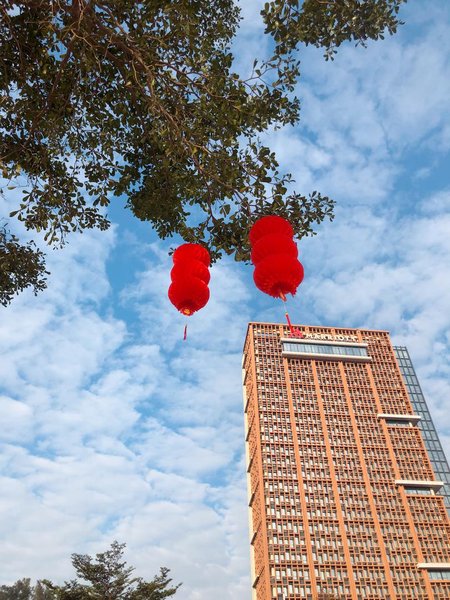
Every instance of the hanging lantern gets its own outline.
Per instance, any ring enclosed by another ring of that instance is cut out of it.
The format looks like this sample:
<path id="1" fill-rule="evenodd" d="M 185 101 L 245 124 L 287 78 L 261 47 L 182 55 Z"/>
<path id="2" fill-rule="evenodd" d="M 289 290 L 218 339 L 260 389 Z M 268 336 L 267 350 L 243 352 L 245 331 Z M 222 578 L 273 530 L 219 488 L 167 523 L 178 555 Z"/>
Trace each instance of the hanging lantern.
<path id="1" fill-rule="evenodd" d="M 254 282 L 258 289 L 271 296 L 286 301 L 286 294 L 295 294 L 304 277 L 303 267 L 298 258 L 298 248 L 293 238 L 294 231 L 290 223 L 286 220 L 277 216 L 267 216 L 256 221 L 249 233 L 249 239 L 251 247 L 251 261 L 255 267 L 254 274 Z M 287 311 L 285 314 L 291 334 L 296 337 L 302 337 L 302 333 L 293 328 Z"/>
<path id="2" fill-rule="evenodd" d="M 249 236 L 249 240 L 252 247 L 254 246 L 259 239 L 267 235 L 274 234 L 280 234 L 289 236 L 292 239 L 294 235 L 294 231 L 290 223 L 284 218 L 276 216 L 267 216 L 261 218 L 255 222 L 250 231 Z"/>
<path id="3" fill-rule="evenodd" d="M 278 297 L 284 300 L 288 293 L 294 295 L 304 276 L 303 267 L 298 259 L 298 250 L 293 238 L 294 232 L 290 223 L 281 217 L 273 216 L 268 216 L 260 219 L 254 224 L 249 234 L 250 243 L 252 247 L 251 258 L 255 267 L 254 276 L 255 285 L 262 291 L 274 297 Z"/>
<path id="4" fill-rule="evenodd" d="M 253 245 L 251 253 L 251 260 L 254 265 L 258 264 L 265 259 L 265 258 L 274 254 L 274 248 L 277 248 L 277 254 L 286 254 L 297 258 L 298 254 L 297 246 L 291 236 L 276 233 L 266 235 L 261 238 Z"/>
<path id="5" fill-rule="evenodd" d="M 198 244 L 186 243 L 177 248 L 173 255 L 173 261 L 174 265 L 171 271 L 171 284 L 168 291 L 168 297 L 172 304 L 185 316 L 190 316 L 202 308 L 207 304 L 210 295 L 208 285 L 210 278 L 210 274 L 208 268 L 210 264 L 210 257 L 208 251 L 202 246 Z"/>
<path id="6" fill-rule="evenodd" d="M 197 260 L 202 263 L 207 267 L 211 266 L 210 265 L 210 256 L 208 250 L 203 246 L 199 244 L 191 243 L 185 243 L 177 248 L 174 253 L 172 258 L 175 265 L 179 262 L 188 262 Z"/>
<path id="7" fill-rule="evenodd" d="M 304 275 L 303 267 L 295 255 L 283 254 L 274 254 L 268 256 L 263 260 L 257 264 L 254 273 L 254 281 L 258 289 L 273 297 L 284 299 L 288 293 L 295 295 L 297 289 L 303 279 Z"/>

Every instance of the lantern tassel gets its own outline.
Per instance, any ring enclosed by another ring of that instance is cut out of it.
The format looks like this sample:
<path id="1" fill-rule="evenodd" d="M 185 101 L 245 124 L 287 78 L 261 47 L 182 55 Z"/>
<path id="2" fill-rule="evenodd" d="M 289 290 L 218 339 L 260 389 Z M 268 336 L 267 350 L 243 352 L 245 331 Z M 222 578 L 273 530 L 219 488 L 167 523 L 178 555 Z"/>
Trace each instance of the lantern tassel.
<path id="1" fill-rule="evenodd" d="M 187 323 L 184 328 L 184 332 L 183 341 L 186 341 L 187 337 Z"/>
<path id="2" fill-rule="evenodd" d="M 303 334 L 302 333 L 298 328 L 294 328 L 292 324 L 288 313 L 286 309 L 285 314 L 285 315 L 289 328 L 291 337 L 294 337 L 303 338 Z M 281 292 L 280 293 L 280 298 L 286 303 L 287 300 L 285 295 Z"/>
<path id="3" fill-rule="evenodd" d="M 286 310 L 285 314 L 287 322 L 288 323 L 290 332 L 292 336 L 295 336 L 295 332 L 290 319 L 288 312 Z"/>
<path id="4" fill-rule="evenodd" d="M 288 323 L 291 336 L 294 336 L 294 329 L 293 327 L 288 313 L 286 309 L 285 315 Z M 281 290 L 279 293 L 279 297 L 281 298 L 284 303 L 286 303 L 287 300 L 285 295 Z"/>

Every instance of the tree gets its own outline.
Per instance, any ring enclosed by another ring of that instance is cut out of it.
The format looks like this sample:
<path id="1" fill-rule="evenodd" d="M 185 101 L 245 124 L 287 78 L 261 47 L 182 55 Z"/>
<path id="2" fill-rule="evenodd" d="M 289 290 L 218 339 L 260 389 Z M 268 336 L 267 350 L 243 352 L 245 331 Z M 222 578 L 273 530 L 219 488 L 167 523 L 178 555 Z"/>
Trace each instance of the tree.
<path id="1" fill-rule="evenodd" d="M 172 581 L 168 575 L 170 571 L 166 568 L 160 568 L 160 574 L 155 576 L 152 581 L 145 581 L 139 577 L 132 577 L 134 567 L 127 567 L 123 557 L 125 545 L 114 541 L 106 552 L 96 554 L 95 560 L 90 555 L 72 554 L 72 563 L 76 571 L 77 576 L 87 583 L 80 583 L 77 579 L 66 583 L 62 586 L 57 586 L 47 580 L 42 581 L 51 594 L 54 600 L 161 600 L 173 596 L 181 585 L 171 586 Z"/>
<path id="2" fill-rule="evenodd" d="M 47 589 L 38 580 L 34 587 L 32 586 L 29 578 L 24 578 L 17 581 L 11 586 L 4 585 L 0 586 L 0 600 L 51 600 L 51 595 Z"/>
<path id="3" fill-rule="evenodd" d="M 49 589 L 40 582 L 42 581 L 37 581 L 36 585 L 34 586 L 32 600 L 52 600 L 52 595 Z"/>
<path id="4" fill-rule="evenodd" d="M 0 226 L 0 304 L 7 306 L 11 301 L 15 293 L 32 285 L 35 295 L 41 290 L 46 287 L 46 280 L 45 275 L 49 273 L 45 269 L 44 253 L 36 248 L 32 241 L 25 245 L 21 244 L 16 236 L 10 234 L 5 227 Z M 20 269 L 16 268 L 20 264 Z"/>
<path id="5" fill-rule="evenodd" d="M 13 584 L 11 586 L 3 585 L 0 586 L 0 600 L 31 600 L 32 596 L 33 589 L 29 578 L 24 578 L 17 581 Z"/>
<path id="6" fill-rule="evenodd" d="M 367 40 L 383 39 L 386 29 L 390 35 L 396 33 L 398 25 L 404 23 L 398 19 L 399 7 L 408 0 L 274 0 L 265 4 L 262 14 L 266 27 L 266 32 L 271 34 L 277 43 L 276 54 L 283 55 L 297 48 L 300 43 L 325 48 L 325 59 L 333 59 L 336 49 L 345 41 L 355 41 L 357 45 L 366 45 Z"/>
<path id="7" fill-rule="evenodd" d="M 265 4 L 262 14 L 267 32 L 275 38 L 275 52 L 269 60 L 253 62 L 253 72 L 246 79 L 233 72 L 230 46 L 239 24 L 239 11 L 235 0 L 154 0 L 143 2 L 133 0 L 3 0 L 0 7 L 0 167 L 7 182 L 6 193 L 15 189 L 23 194 L 11 216 L 20 220 L 27 229 L 45 233 L 44 239 L 51 245 L 61 246 L 70 232 L 94 228 L 106 229 L 109 223 L 104 211 L 114 197 L 126 196 L 128 206 L 137 218 L 149 221 L 162 239 L 178 234 L 186 241 L 207 243 L 215 260 L 223 253 L 248 261 L 247 232 L 255 217 L 272 212 L 290 219 L 299 238 L 313 233 L 313 226 L 333 216 L 333 200 L 314 191 L 307 196 L 292 191 L 292 177 L 279 173 L 276 155 L 258 139 L 261 133 L 299 121 L 299 100 L 292 95 L 300 72 L 295 52 L 300 42 L 324 47 L 328 58 L 344 40 L 366 41 L 396 31 L 399 0 L 276 0 Z M 10 285 L 5 297 L 37 282 L 25 265 L 34 255 L 35 273 L 42 273 L 42 256 L 36 249 L 32 255 L 17 246 L 10 252 L 7 281 Z"/>

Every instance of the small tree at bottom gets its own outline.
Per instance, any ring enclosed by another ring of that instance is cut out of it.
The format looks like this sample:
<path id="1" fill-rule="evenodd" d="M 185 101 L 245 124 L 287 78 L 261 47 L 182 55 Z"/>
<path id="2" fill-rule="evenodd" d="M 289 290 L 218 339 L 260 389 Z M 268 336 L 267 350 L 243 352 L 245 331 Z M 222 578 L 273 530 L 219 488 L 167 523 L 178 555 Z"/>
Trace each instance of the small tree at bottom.
<path id="1" fill-rule="evenodd" d="M 48 590 L 52 593 L 54 600 L 161 600 L 175 595 L 181 584 L 173 586 L 172 579 L 168 576 L 170 569 L 162 567 L 159 574 L 150 581 L 146 581 L 140 577 L 132 577 L 134 567 L 128 567 L 123 559 L 123 555 L 126 544 L 122 544 L 114 541 L 106 552 L 96 554 L 95 559 L 88 555 L 72 554 L 72 563 L 76 571 L 77 576 L 87 583 L 81 583 L 76 579 L 66 583 L 62 586 L 58 586 L 47 580 L 43 581 Z"/>

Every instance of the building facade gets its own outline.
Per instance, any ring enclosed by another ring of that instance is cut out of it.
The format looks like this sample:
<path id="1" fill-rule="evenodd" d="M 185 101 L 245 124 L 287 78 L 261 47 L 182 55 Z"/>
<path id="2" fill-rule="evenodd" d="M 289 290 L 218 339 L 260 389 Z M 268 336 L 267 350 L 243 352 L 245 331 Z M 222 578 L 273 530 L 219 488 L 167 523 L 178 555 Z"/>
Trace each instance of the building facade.
<path id="1" fill-rule="evenodd" d="M 244 347 L 243 376 L 252 567 L 253 598 L 257 600 L 344 599 L 399 600 L 450 599 L 450 524 L 442 493 L 444 483 L 433 469 L 419 426 L 421 418 L 411 403 L 387 332 L 318 327 L 299 327 L 304 337 L 290 337 L 288 328 L 282 324 L 250 323 Z"/>
<path id="2" fill-rule="evenodd" d="M 418 426 L 421 432 L 436 478 L 444 482 L 444 484 L 439 493 L 443 495 L 448 514 L 450 515 L 450 469 L 427 405 L 424 397 L 413 365 L 406 347 L 394 346 L 394 351 L 414 412 L 421 417 Z"/>

